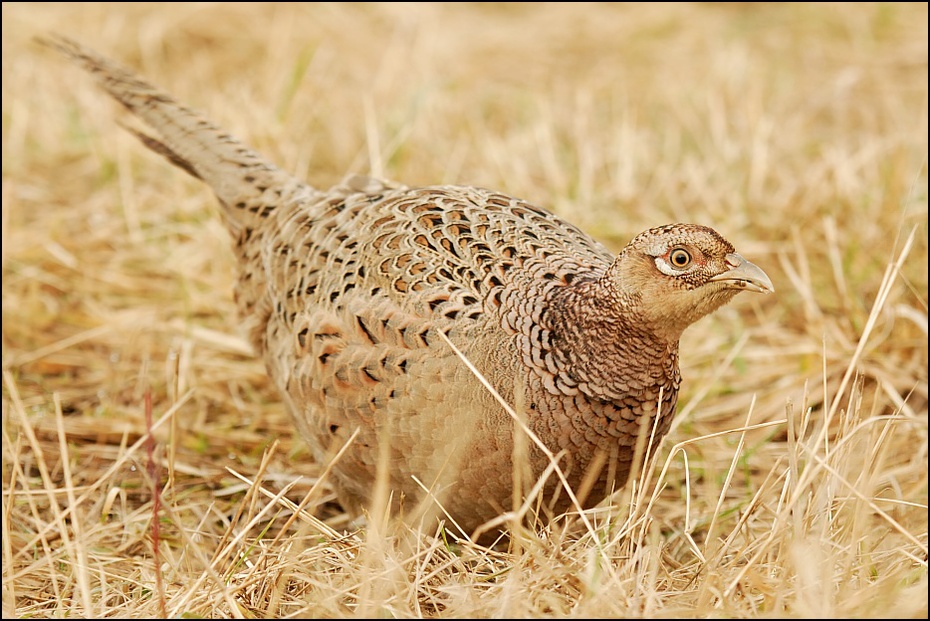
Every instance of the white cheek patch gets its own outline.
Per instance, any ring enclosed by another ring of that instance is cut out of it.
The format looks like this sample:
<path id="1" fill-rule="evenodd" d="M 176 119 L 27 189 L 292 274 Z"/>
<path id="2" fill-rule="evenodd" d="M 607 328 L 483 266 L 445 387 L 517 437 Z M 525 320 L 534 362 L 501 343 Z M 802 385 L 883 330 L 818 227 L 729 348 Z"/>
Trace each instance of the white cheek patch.
<path id="1" fill-rule="evenodd" d="M 685 272 L 682 270 L 677 270 L 667 263 L 663 257 L 655 257 L 654 261 L 657 268 L 660 272 L 666 275 L 674 277 L 678 276 Z"/>

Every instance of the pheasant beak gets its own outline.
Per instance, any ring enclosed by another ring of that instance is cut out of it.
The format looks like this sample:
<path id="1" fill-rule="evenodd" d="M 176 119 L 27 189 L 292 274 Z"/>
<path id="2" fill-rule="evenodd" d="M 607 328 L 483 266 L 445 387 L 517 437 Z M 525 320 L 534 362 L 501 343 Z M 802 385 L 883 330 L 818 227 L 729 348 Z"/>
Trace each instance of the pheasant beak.
<path id="1" fill-rule="evenodd" d="M 762 293 L 774 293 L 774 287 L 770 279 L 763 270 L 737 253 L 726 254 L 725 260 L 730 269 L 709 279 L 710 282 L 722 282 L 727 288 Z"/>

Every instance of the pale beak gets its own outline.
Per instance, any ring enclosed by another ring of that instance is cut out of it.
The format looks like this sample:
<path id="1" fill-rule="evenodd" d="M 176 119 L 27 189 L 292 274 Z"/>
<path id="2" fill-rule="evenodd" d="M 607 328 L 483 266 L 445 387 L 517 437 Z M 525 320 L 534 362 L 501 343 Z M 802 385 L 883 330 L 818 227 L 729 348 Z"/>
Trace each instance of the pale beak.
<path id="1" fill-rule="evenodd" d="M 725 258 L 727 264 L 731 269 L 708 280 L 712 282 L 723 282 L 728 288 L 761 293 L 774 293 L 774 286 L 763 270 L 737 253 L 729 253 Z"/>

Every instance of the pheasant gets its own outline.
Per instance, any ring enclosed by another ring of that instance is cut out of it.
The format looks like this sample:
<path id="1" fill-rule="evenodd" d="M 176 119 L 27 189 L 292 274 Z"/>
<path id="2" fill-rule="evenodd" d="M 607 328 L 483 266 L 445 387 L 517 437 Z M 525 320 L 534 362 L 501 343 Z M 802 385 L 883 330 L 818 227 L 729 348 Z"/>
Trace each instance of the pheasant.
<path id="1" fill-rule="evenodd" d="M 355 175 L 327 190 L 318 189 L 288 174 L 196 112 L 115 63 L 67 38 L 45 41 L 92 74 L 103 89 L 151 128 L 155 137 L 132 129 L 146 146 L 213 188 L 238 259 L 237 307 L 249 327 L 248 335 L 316 460 L 331 464 L 330 481 L 343 508 L 356 514 L 368 508 L 377 486 L 387 484 L 393 513 L 450 519 L 464 533 L 481 532 L 502 521 L 499 516 L 524 500 L 544 517 L 593 506 L 624 485 L 642 449 L 640 434 L 651 450 L 670 428 L 680 384 L 678 342 L 685 328 L 730 301 L 739 291 L 774 292 L 770 278 L 711 227 L 681 223 L 654 227 L 634 237 L 617 256 L 571 224 L 545 209 L 492 190 L 452 185 L 417 187 Z M 524 494 L 542 476 L 532 494 Z"/>

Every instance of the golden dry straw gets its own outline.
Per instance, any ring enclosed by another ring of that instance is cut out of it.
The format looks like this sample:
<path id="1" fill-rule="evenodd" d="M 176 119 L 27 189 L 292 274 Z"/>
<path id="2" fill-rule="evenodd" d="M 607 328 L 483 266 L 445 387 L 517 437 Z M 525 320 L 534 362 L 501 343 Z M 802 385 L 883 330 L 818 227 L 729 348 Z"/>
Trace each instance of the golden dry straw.
<path id="1" fill-rule="evenodd" d="M 927 7 L 926 3 L 428 4 L 267 3 L 75 4 L 3 3 L 3 615 L 9 617 L 554 616 L 927 617 Z M 664 221 L 705 221 L 732 238 L 770 274 L 779 294 L 733 304 L 686 332 L 682 345 L 684 387 L 675 424 L 659 451 L 611 503 L 538 531 L 516 529 L 508 546 L 488 548 L 455 539 L 456 531 L 398 530 L 374 515 L 366 524 L 351 523 L 333 501 L 325 464 L 313 464 L 259 363 L 244 342 L 232 300 L 234 262 L 210 192 L 153 156 L 117 125 L 126 118 L 85 76 L 33 41 L 52 32 L 67 34 L 126 64 L 215 119 L 297 176 L 327 187 L 352 170 L 423 184 L 446 182 L 493 187 L 550 208 L 617 250 L 635 233 Z M 153 397 L 152 423 L 146 424 L 145 392 Z M 153 563 L 152 534 L 157 530 L 160 565 Z M 150 431 L 156 440 L 151 458 L 144 448 Z"/>

